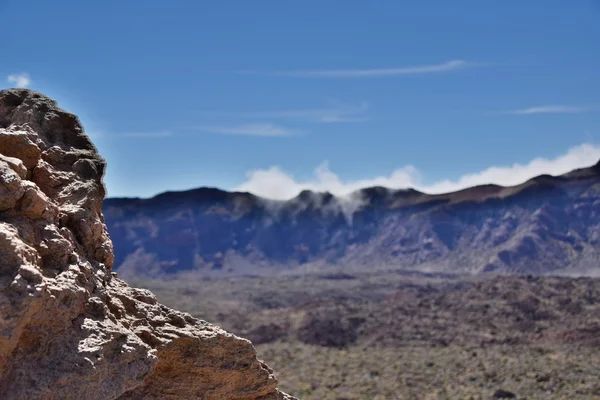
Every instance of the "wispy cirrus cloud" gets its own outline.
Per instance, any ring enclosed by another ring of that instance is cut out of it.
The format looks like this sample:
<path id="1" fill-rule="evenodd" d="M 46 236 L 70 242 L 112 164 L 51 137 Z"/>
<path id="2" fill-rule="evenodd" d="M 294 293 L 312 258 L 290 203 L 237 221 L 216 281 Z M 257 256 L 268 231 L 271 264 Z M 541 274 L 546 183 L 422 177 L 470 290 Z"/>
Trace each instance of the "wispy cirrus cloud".
<path id="1" fill-rule="evenodd" d="M 248 119 L 270 119 L 295 121 L 317 123 L 328 123 L 359 122 L 368 121 L 370 117 L 366 114 L 370 107 L 369 103 L 349 104 L 340 102 L 332 101 L 327 106 L 319 108 L 297 109 L 287 109 L 268 111 L 227 112 L 211 111 L 200 111 L 201 113 L 211 115 Z"/>
<path id="2" fill-rule="evenodd" d="M 266 112 L 244 113 L 246 117 L 270 118 L 296 120 L 321 123 L 356 122 L 365 121 L 369 119 L 366 113 L 369 107 L 368 103 L 361 103 L 357 105 L 352 105 L 341 103 L 336 103 L 328 107 L 317 109 L 307 109 L 285 110 Z"/>
<path id="3" fill-rule="evenodd" d="M 274 75 L 279 76 L 302 77 L 339 78 L 355 78 L 378 77 L 427 74 L 438 73 L 459 70 L 483 65 L 484 64 L 470 62 L 463 60 L 452 60 L 443 63 L 402 67 L 390 68 L 354 69 L 311 70 L 279 71 L 270 72 L 250 71 L 239 71 L 237 73 L 257 75 Z"/>
<path id="4" fill-rule="evenodd" d="M 165 137 L 173 136 L 173 132 L 171 131 L 158 131 L 154 132 L 150 131 L 147 132 L 141 131 L 139 132 L 128 132 L 121 135 L 121 136 L 128 137 L 150 138 L 154 138 Z"/>
<path id="5" fill-rule="evenodd" d="M 102 130 L 90 130 L 85 133 L 90 137 L 95 139 L 102 138 L 161 138 L 174 136 L 174 132 L 168 130 L 162 131 L 143 131 L 121 132 L 109 132 Z"/>
<path id="6" fill-rule="evenodd" d="M 191 129 L 215 134 L 230 135 L 252 136 L 273 137 L 279 137 L 292 136 L 297 134 L 300 132 L 293 130 L 281 126 L 269 123 L 261 123 L 259 124 L 248 124 L 232 126 L 203 126 L 192 128 Z"/>
<path id="7" fill-rule="evenodd" d="M 26 88 L 31 85 L 32 82 L 30 77 L 29 74 L 25 73 L 21 73 L 17 74 L 12 74 L 8 75 L 7 80 L 8 83 L 12 84 L 16 87 L 21 88 Z"/>
<path id="8" fill-rule="evenodd" d="M 522 109 L 514 110 L 509 113 L 519 115 L 542 114 L 550 114 L 573 113 L 581 113 L 593 111 L 598 108 L 586 106 L 560 105 L 541 105 Z"/>

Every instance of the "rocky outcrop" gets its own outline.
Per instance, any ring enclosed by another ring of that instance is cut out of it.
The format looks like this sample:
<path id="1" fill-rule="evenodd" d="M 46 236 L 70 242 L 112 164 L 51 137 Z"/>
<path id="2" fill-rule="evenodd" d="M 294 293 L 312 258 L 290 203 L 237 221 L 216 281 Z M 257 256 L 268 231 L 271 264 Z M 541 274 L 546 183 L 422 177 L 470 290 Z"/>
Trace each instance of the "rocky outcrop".
<path id="1" fill-rule="evenodd" d="M 258 360 L 252 344 L 215 326 L 159 304 L 151 292 L 130 287 L 111 272 L 115 255 L 100 211 L 105 192 L 102 181 L 105 165 L 75 116 L 58 108 L 55 102 L 38 93 L 23 89 L 0 91 L 0 398 L 5 399 L 274 399 L 292 399 L 277 390 L 277 381 L 271 369 Z"/>

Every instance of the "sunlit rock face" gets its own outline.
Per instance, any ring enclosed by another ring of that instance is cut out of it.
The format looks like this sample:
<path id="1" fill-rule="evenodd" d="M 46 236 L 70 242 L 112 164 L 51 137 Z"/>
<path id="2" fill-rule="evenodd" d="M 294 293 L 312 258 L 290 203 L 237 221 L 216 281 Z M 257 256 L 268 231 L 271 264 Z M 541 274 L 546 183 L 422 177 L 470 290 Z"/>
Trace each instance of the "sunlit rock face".
<path id="1" fill-rule="evenodd" d="M 151 292 L 130 287 L 111 272 L 114 261 L 113 247 L 108 235 L 101 209 L 105 191 L 102 180 L 106 165 L 85 133 L 76 116 L 58 108 L 54 101 L 38 93 L 23 89 L 0 90 L 0 399 L 102 399 L 292 399 L 276 389 L 277 381 L 270 369 L 257 359 L 252 344 L 215 326 L 159 304 Z"/>

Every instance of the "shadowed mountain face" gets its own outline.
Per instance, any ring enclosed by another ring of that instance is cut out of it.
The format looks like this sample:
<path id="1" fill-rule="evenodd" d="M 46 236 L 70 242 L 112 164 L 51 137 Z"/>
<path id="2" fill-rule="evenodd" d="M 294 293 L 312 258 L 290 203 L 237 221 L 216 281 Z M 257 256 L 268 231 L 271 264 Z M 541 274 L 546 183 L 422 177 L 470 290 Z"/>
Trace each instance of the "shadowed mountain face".
<path id="1" fill-rule="evenodd" d="M 378 187 L 364 189 L 342 199 L 327 193 L 305 191 L 289 201 L 272 201 L 249 194 L 204 188 L 182 192 L 167 192 L 149 199 L 115 198 L 105 200 L 103 210 L 116 255 L 115 267 L 123 274 L 131 276 L 162 276 L 180 272 L 246 274 L 277 270 L 312 270 L 330 267 L 353 269 L 395 268 L 457 273 L 559 273 L 592 274 L 600 270 L 600 168 L 600 163 L 557 177 L 542 175 L 514 188 L 488 185 L 440 195 L 429 195 L 413 190 L 390 190 Z"/>

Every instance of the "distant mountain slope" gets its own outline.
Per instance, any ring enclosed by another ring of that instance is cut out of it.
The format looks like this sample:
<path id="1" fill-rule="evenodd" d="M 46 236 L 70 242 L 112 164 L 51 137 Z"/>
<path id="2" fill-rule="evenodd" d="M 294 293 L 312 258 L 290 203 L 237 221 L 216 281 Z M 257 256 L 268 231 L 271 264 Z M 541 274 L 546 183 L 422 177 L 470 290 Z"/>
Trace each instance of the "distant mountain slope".
<path id="1" fill-rule="evenodd" d="M 334 266 L 351 269 L 396 268 L 463 273 L 497 272 L 502 273 L 592 273 L 600 268 L 600 163 L 556 177 L 543 175 L 513 187 L 486 185 L 440 195 L 430 195 L 413 190 L 391 190 L 380 187 L 363 189 L 343 199 L 327 193 L 302 192 L 296 198 L 286 201 L 272 201 L 249 194 L 204 188 L 181 192 L 167 192 L 149 199 L 129 198 L 110 198 L 105 200 L 103 209 L 107 226 L 115 247 L 116 265 L 122 274 L 140 276 L 159 276 L 185 271 L 220 273 L 256 273 L 265 269 L 316 269 Z"/>

